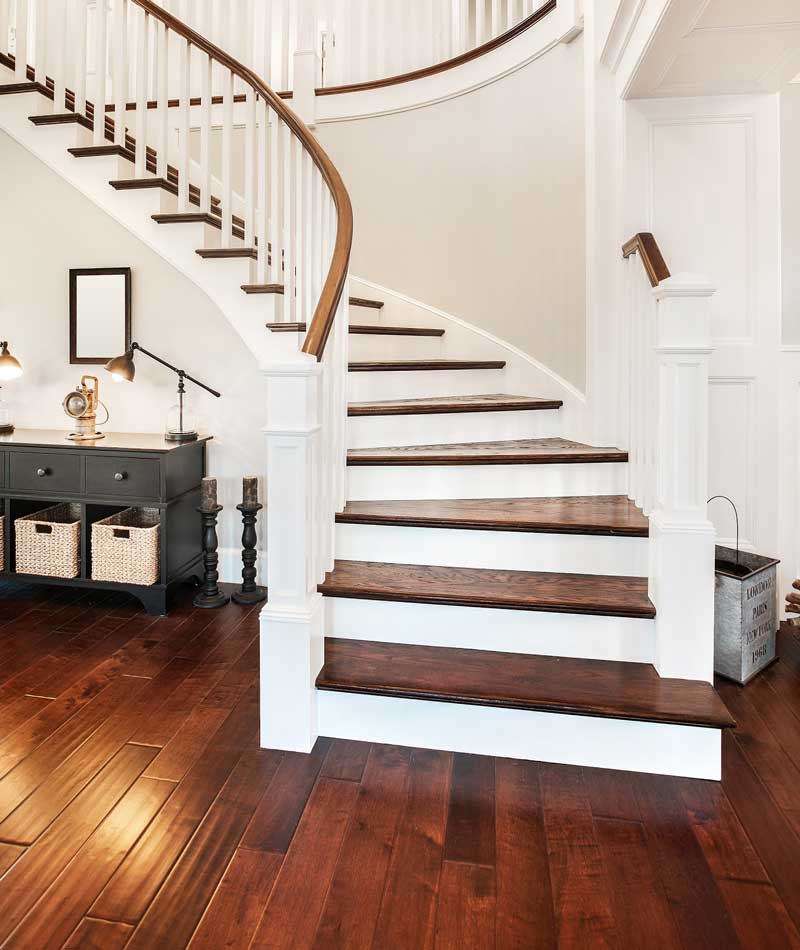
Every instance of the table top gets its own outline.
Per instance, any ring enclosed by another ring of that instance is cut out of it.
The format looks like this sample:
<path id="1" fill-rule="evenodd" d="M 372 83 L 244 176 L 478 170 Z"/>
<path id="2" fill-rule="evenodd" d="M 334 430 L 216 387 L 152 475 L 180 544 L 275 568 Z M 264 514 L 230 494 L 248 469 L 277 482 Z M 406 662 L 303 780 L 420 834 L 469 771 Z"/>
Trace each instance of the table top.
<path id="1" fill-rule="evenodd" d="M 121 451 L 152 453 L 168 453 L 196 442 L 179 442 L 167 441 L 162 433 L 104 433 L 105 437 L 96 441 L 78 442 L 68 438 L 71 429 L 29 429 L 17 428 L 13 433 L 0 435 L 0 451 L 5 446 L 32 448 L 63 449 L 77 449 L 88 452 Z M 200 434 L 198 442 L 208 442 L 213 436 Z"/>

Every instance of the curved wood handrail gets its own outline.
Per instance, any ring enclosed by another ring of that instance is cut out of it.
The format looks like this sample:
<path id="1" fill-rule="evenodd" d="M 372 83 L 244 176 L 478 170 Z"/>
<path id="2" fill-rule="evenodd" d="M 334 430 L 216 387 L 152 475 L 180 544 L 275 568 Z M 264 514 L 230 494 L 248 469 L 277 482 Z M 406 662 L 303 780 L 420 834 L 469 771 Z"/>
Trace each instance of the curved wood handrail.
<path id="1" fill-rule="evenodd" d="M 371 90 L 405 83 L 437 74 L 462 65 L 491 52 L 517 37 L 557 8 L 557 0 L 547 0 L 538 10 L 504 33 L 471 50 L 443 62 L 391 77 L 368 81 L 337 86 L 319 88 L 315 91 L 318 96 L 325 96 Z"/>
<path id="2" fill-rule="evenodd" d="M 337 211 L 338 223 L 336 239 L 330 267 L 301 351 L 321 360 L 346 283 L 353 238 L 353 214 L 351 200 L 338 170 L 306 126 L 285 104 L 281 98 L 254 72 L 151 0 L 132 0 L 135 4 L 166 25 L 168 29 L 179 35 L 252 87 L 269 105 L 298 138 L 309 153 L 331 192 Z"/>
<path id="3" fill-rule="evenodd" d="M 646 232 L 639 232 L 623 245 L 622 252 L 625 259 L 638 252 L 652 287 L 656 287 L 663 280 L 671 276 L 662 254 L 652 233 Z"/>

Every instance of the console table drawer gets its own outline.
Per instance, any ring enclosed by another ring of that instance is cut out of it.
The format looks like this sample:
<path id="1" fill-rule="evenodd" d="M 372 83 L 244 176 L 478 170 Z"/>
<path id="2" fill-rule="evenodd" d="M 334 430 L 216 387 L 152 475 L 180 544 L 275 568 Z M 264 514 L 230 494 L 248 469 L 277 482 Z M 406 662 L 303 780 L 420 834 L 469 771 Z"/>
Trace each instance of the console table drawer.
<path id="1" fill-rule="evenodd" d="M 126 498 L 155 499 L 160 498 L 160 461 L 153 459 L 142 459 L 126 457 L 91 457 L 86 459 L 86 491 L 87 495 L 118 496 Z"/>
<path id="2" fill-rule="evenodd" d="M 45 493 L 62 493 L 79 494 L 81 490 L 81 459 L 76 455 L 70 455 L 63 452 L 44 453 L 32 452 L 12 452 L 10 458 L 10 475 L 9 486 L 12 491 L 33 491 Z"/>

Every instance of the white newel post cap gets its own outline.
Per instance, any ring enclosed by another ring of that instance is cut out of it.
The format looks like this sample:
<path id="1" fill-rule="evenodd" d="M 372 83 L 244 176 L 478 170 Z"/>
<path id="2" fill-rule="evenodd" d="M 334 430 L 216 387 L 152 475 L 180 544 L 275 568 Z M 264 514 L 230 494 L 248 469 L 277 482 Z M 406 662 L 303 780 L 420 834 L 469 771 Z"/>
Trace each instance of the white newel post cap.
<path id="1" fill-rule="evenodd" d="M 705 275 L 683 272 L 667 278 L 651 291 L 658 305 L 657 328 L 657 348 L 662 351 L 673 349 L 681 350 L 708 351 L 711 345 L 710 300 L 717 289 Z"/>

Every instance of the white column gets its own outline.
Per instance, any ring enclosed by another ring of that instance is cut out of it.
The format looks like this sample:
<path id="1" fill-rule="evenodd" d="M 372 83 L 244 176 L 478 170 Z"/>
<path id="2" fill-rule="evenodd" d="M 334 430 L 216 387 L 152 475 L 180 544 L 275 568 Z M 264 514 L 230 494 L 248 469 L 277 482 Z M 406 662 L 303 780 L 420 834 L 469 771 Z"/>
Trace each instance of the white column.
<path id="1" fill-rule="evenodd" d="M 294 65 L 294 75 L 292 108 L 309 127 L 313 128 L 315 120 L 316 97 L 315 92 L 321 73 L 321 62 L 317 50 L 316 34 L 317 26 L 314 3 L 306 2 L 298 8 L 298 36 L 297 49 L 293 51 Z"/>
<path id="2" fill-rule="evenodd" d="M 317 737 L 317 722 L 315 682 L 324 660 L 324 626 L 323 599 L 317 591 L 315 513 L 321 487 L 318 483 L 321 472 L 321 407 L 320 398 L 321 366 L 311 357 L 299 357 L 296 362 L 262 368 L 268 380 L 267 467 L 268 552 L 269 601 L 261 613 L 260 636 L 261 746 L 309 753 Z"/>
<path id="3" fill-rule="evenodd" d="M 712 681 L 714 642 L 714 528 L 707 516 L 709 423 L 708 418 L 708 378 L 711 343 L 709 301 L 715 290 L 702 276 L 682 274 L 666 279 L 652 292 L 657 302 L 655 345 L 658 367 L 657 419 L 651 421 L 657 428 L 655 507 L 650 516 L 650 595 L 657 610 L 655 666 L 661 676 Z"/>

